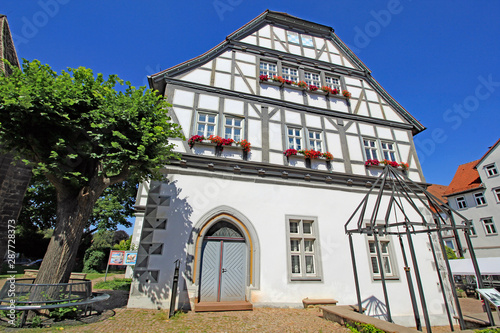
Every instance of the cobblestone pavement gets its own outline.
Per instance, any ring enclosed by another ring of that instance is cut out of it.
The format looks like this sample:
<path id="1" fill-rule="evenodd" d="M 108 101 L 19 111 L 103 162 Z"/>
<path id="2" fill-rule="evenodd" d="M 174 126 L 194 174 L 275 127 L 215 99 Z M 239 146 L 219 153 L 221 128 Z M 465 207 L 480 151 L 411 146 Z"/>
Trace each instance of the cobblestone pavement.
<path id="1" fill-rule="evenodd" d="M 351 331 L 335 323 L 320 318 L 321 312 L 317 309 L 293 309 L 257 308 L 252 311 L 218 312 L 197 313 L 191 312 L 178 315 L 169 320 L 167 311 L 119 308 L 114 316 L 100 322 L 86 325 L 70 327 L 66 326 L 62 329 L 55 327 L 42 331 L 49 332 L 152 332 L 243 332 L 345 332 Z M 22 330 L 28 332 L 33 330 Z"/>

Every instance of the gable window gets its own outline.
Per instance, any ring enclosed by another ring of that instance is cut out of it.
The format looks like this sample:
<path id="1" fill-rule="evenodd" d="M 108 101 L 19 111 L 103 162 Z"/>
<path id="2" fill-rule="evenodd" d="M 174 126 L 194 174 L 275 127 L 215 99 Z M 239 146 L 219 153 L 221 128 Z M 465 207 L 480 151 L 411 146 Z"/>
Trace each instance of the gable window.
<path id="1" fill-rule="evenodd" d="M 309 149 L 312 149 L 318 151 L 322 151 L 322 145 L 321 132 L 319 131 L 310 130 L 308 131 L 309 137 Z"/>
<path id="2" fill-rule="evenodd" d="M 497 231 L 492 218 L 485 218 L 481 220 L 483 224 L 485 231 L 486 235 L 490 235 L 497 234 Z"/>
<path id="3" fill-rule="evenodd" d="M 203 136 L 207 137 L 211 135 L 215 135 L 216 122 L 216 118 L 217 116 L 213 114 L 205 113 L 200 112 L 199 114 L 198 112 L 197 125 L 197 135 Z"/>
<path id="4" fill-rule="evenodd" d="M 277 76 L 277 65 L 273 63 L 265 62 L 260 62 L 260 75 L 266 75 L 270 78 Z"/>
<path id="5" fill-rule="evenodd" d="M 288 256 L 289 266 L 290 268 L 289 273 L 291 280 L 297 280 L 310 279 L 317 280 L 321 279 L 319 263 L 319 250 L 317 224 L 317 220 L 314 218 L 302 218 L 288 217 L 287 220 Z"/>
<path id="6" fill-rule="evenodd" d="M 374 159 L 378 160 L 377 148 L 376 147 L 376 142 L 375 140 L 367 139 L 363 139 L 364 148 L 365 152 L 365 156 L 367 160 Z"/>
<path id="7" fill-rule="evenodd" d="M 456 200 L 458 208 L 458 209 L 462 209 L 467 208 L 467 203 L 466 205 L 465 197 L 457 197 Z"/>
<path id="8" fill-rule="evenodd" d="M 301 129 L 293 128 L 288 128 L 288 149 L 292 149 L 301 150 L 302 148 L 302 138 Z"/>
<path id="9" fill-rule="evenodd" d="M 230 138 L 234 140 L 235 141 L 241 141 L 242 132 L 243 128 L 243 119 L 235 117 L 226 116 L 225 118 L 224 133 L 226 139 Z"/>
<path id="10" fill-rule="evenodd" d="M 474 196 L 477 206 L 486 205 L 486 201 L 483 193 L 475 193 Z"/>
<path id="11" fill-rule="evenodd" d="M 395 148 L 393 143 L 387 142 L 383 142 L 381 143 L 383 155 L 384 159 L 391 161 L 396 161 L 395 152 Z"/>
<path id="12" fill-rule="evenodd" d="M 340 85 L 340 80 L 337 78 L 332 77 L 328 76 L 325 76 L 325 80 L 326 86 L 327 86 L 332 89 L 336 89 L 339 91 L 341 90 Z"/>
<path id="13" fill-rule="evenodd" d="M 289 43 L 298 44 L 299 44 L 299 34 L 295 32 L 289 31 L 287 31 L 287 38 Z"/>
<path id="14" fill-rule="evenodd" d="M 304 74 L 305 82 L 309 85 L 313 85 L 320 88 L 321 84 L 320 78 L 319 74 L 315 73 L 308 72 L 304 72 Z"/>
<path id="15" fill-rule="evenodd" d="M 488 176 L 489 177 L 490 177 L 498 175 L 498 171 L 495 164 L 491 164 L 486 166 L 485 167 L 486 172 Z"/>
<path id="16" fill-rule="evenodd" d="M 496 199 L 499 204 L 500 202 L 500 188 L 496 188 L 495 190 L 494 188 L 494 194 Z"/>
<path id="17" fill-rule="evenodd" d="M 282 67 L 282 76 L 285 80 L 289 80 L 294 82 L 298 82 L 298 71 L 296 68 L 286 67 Z"/>
<path id="18" fill-rule="evenodd" d="M 305 35 L 301 35 L 301 39 L 303 47 L 304 46 L 312 47 L 314 46 L 313 41 L 313 40 L 312 36 Z"/>

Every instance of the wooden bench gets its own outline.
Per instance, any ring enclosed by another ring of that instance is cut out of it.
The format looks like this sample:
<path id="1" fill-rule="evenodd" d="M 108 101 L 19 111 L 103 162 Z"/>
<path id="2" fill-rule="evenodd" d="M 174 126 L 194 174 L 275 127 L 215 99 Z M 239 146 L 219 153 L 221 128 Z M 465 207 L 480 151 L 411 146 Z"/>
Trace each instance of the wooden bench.
<path id="1" fill-rule="evenodd" d="M 329 306 L 335 305 L 339 302 L 338 301 L 334 299 L 312 299 L 306 298 L 302 300 L 302 301 L 304 308 L 315 307 L 322 306 L 326 306 L 331 305 Z"/>
<path id="2" fill-rule="evenodd" d="M 25 277 L 28 278 L 36 278 L 38 274 L 39 270 L 29 269 L 25 269 L 24 274 Z M 72 272 L 70 276 L 70 279 L 86 279 L 86 277 L 87 273 L 78 273 Z"/>

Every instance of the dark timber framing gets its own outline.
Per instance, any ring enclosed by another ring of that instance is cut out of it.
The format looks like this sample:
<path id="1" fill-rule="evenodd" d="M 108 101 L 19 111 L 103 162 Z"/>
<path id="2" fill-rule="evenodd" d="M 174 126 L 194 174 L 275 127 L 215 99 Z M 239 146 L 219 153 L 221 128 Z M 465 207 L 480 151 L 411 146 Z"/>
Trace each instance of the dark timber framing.
<path id="1" fill-rule="evenodd" d="M 167 78 L 172 76 L 181 74 L 214 58 L 223 52 L 230 50 L 237 49 L 246 52 L 263 55 L 270 56 L 276 59 L 290 60 L 303 66 L 310 66 L 314 68 L 328 70 L 340 74 L 363 78 L 367 80 L 375 91 L 379 93 L 400 115 L 412 125 L 412 130 L 414 134 L 424 131 L 425 127 L 421 124 L 387 93 L 371 75 L 371 71 L 359 59 L 334 33 L 333 28 L 317 24 L 282 13 L 267 10 L 256 18 L 235 32 L 226 37 L 226 40 L 205 53 L 197 57 L 178 65 L 148 77 L 149 82 L 151 87 L 163 92 L 167 83 Z M 277 25 L 288 29 L 293 25 L 292 31 L 305 33 L 326 38 L 333 42 L 341 51 L 341 58 L 346 57 L 360 69 L 356 69 L 334 64 L 319 60 L 269 49 L 241 42 L 235 39 L 241 38 L 247 35 L 257 28 L 266 24 Z"/>

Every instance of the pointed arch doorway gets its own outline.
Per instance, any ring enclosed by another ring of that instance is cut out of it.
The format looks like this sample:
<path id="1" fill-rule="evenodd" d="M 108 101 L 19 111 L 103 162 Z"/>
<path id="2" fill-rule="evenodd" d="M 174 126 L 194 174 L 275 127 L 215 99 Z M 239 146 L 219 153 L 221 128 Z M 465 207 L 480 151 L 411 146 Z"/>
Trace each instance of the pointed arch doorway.
<path id="1" fill-rule="evenodd" d="M 248 271 L 247 256 L 248 250 L 244 235 L 235 225 L 228 221 L 223 220 L 212 225 L 205 235 L 202 241 L 199 289 L 199 302 L 244 302 L 245 300 Z"/>

